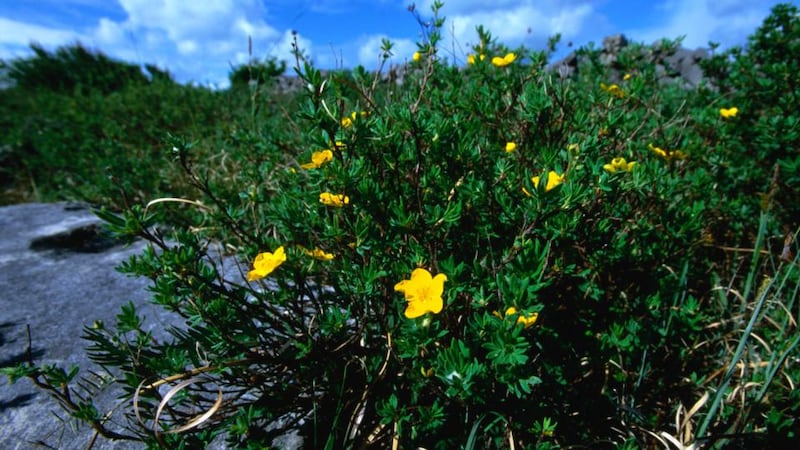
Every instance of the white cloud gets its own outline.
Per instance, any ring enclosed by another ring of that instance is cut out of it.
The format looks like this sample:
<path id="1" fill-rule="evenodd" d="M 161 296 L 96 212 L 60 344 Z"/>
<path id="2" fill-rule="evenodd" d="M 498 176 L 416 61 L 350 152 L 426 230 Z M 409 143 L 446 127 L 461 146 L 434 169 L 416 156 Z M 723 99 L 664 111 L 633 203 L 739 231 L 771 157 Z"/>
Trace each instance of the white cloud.
<path id="1" fill-rule="evenodd" d="M 526 40 L 540 40 L 560 32 L 565 38 L 575 36 L 581 29 L 585 20 L 593 12 L 590 5 L 581 5 L 574 8 L 547 11 L 531 6 L 521 6 L 506 10 L 501 9 L 466 15 L 454 15 L 450 19 L 455 40 L 464 44 L 476 44 L 477 38 L 476 27 L 481 24 L 495 37 L 500 41 L 508 45 L 516 45 Z"/>
<path id="2" fill-rule="evenodd" d="M 258 0 L 218 0 L 196 1 L 172 0 L 119 0 L 118 18 L 98 17 L 96 22 L 78 31 L 66 30 L 0 18 L 0 54 L 3 58 L 28 55 L 29 36 L 49 49 L 79 41 L 86 45 L 98 48 L 110 56 L 136 63 L 152 63 L 168 69 L 178 80 L 226 85 L 230 64 L 240 64 L 249 61 L 248 39 L 252 40 L 252 56 L 260 59 L 273 56 L 292 63 L 291 46 L 292 36 L 290 31 L 280 32 L 265 22 L 266 10 L 263 2 Z M 309 40 L 300 38 L 300 44 L 307 54 L 311 52 L 312 46 Z"/>
<path id="3" fill-rule="evenodd" d="M 393 45 L 391 52 L 393 55 L 389 61 L 396 64 L 402 63 L 410 59 L 413 54 L 417 49 L 416 43 L 410 39 L 390 38 L 385 35 L 371 35 L 359 47 L 357 55 L 358 60 L 357 64 L 364 66 L 368 70 L 372 70 L 378 67 L 382 58 L 383 39 L 389 39 Z"/>
<path id="4" fill-rule="evenodd" d="M 708 41 L 721 42 L 728 45 L 744 44 L 746 36 L 754 31 L 768 14 L 770 5 L 765 2 L 756 2 L 737 0 L 675 0 L 663 6 L 663 26 L 640 29 L 624 30 L 628 37 L 648 44 L 664 38 L 674 39 L 685 35 L 682 45 L 688 48 L 708 47 Z"/>
<path id="5" fill-rule="evenodd" d="M 56 29 L 46 27 L 34 24 L 16 21 L 0 17 L 0 29 L 4 31 L 0 35 L 0 48 L 7 48 L 12 47 L 20 50 L 27 49 L 31 42 L 38 43 L 46 47 L 56 46 L 63 44 L 83 40 L 87 37 L 72 30 Z M 4 58 L 17 55 L 0 55 Z M 12 53 L 7 51 L 3 51 L 3 53 Z"/>
<path id="6" fill-rule="evenodd" d="M 495 0 L 490 3 L 482 0 L 447 0 L 439 14 L 447 19 L 443 30 L 445 42 L 452 42 L 456 48 L 465 54 L 470 52 L 469 47 L 478 44 L 477 26 L 482 25 L 498 42 L 510 46 L 524 45 L 530 48 L 541 48 L 549 37 L 559 34 L 566 40 L 573 39 L 583 34 L 589 17 L 596 13 L 590 2 L 577 0 L 562 1 L 554 0 Z M 427 0 L 417 4 L 417 11 L 424 17 L 429 16 L 432 0 Z M 454 55 L 460 59 L 464 55 Z"/>
<path id="7" fill-rule="evenodd" d="M 508 7 L 519 6 L 527 4 L 534 4 L 543 2 L 533 2 L 529 0 L 494 0 L 489 3 L 484 0 L 448 0 L 443 2 L 444 6 L 439 15 L 460 14 L 471 14 L 480 11 L 485 11 L 488 9 L 504 9 Z M 430 14 L 434 0 L 424 0 L 419 2 L 411 1 L 407 1 L 406 4 L 415 3 L 417 11 L 424 16 Z"/>
<path id="8" fill-rule="evenodd" d="M 207 78 L 193 81 L 226 86 L 230 66 L 246 63 L 251 57 L 249 46 L 252 42 L 252 57 L 260 59 L 271 55 L 291 62 L 290 31 L 280 32 L 262 20 L 266 13 L 263 2 L 252 0 L 214 0 L 199 2 L 190 2 L 182 0 L 163 0 L 159 2 L 148 0 L 119 0 L 128 18 L 118 24 L 146 47 L 138 50 L 150 61 L 150 55 L 158 55 L 157 63 L 170 68 L 179 80 L 183 81 L 192 74 L 206 74 Z M 309 51 L 311 42 L 304 41 Z"/>
<path id="9" fill-rule="evenodd" d="M 101 43 L 114 45 L 123 42 L 125 38 L 125 30 L 118 23 L 106 18 L 101 18 L 97 27 L 94 33 L 94 39 Z"/>
<path id="10" fill-rule="evenodd" d="M 313 55 L 313 46 L 311 41 L 298 34 L 295 34 L 290 30 L 285 31 L 280 39 L 272 43 L 267 52 L 267 56 L 286 61 L 288 67 L 292 67 L 296 61 L 293 52 L 293 44 L 296 36 L 297 41 L 297 45 L 302 53 L 309 56 Z"/>
<path id="11" fill-rule="evenodd" d="M 177 48 L 179 53 L 183 55 L 190 55 L 197 52 L 199 47 L 196 41 L 190 39 L 186 40 L 183 40 L 177 43 Z"/>
<path id="12" fill-rule="evenodd" d="M 208 0 L 204 2 L 176 0 L 164 0 L 157 2 L 149 0 L 120 0 L 120 4 L 128 16 L 127 23 L 133 29 L 157 29 L 164 30 L 172 41 L 177 41 L 186 38 L 202 35 L 215 39 L 228 35 L 232 32 L 241 32 L 241 27 L 234 26 L 251 13 L 256 13 L 260 16 L 261 9 L 258 4 L 247 0 L 236 2 L 232 0 Z"/>
<path id="13" fill-rule="evenodd" d="M 232 41 L 242 46 L 250 36 L 255 42 L 279 39 L 282 34 L 258 18 L 263 16 L 264 10 L 260 2 L 249 0 L 215 0 L 200 2 L 189 2 L 181 0 L 166 0 L 156 3 L 149 0 L 121 0 L 120 2 L 128 17 L 123 26 L 133 31 L 146 33 L 156 31 L 163 33 L 173 45 L 178 46 L 180 51 L 192 53 L 199 51 L 217 54 L 221 51 L 230 50 Z"/>

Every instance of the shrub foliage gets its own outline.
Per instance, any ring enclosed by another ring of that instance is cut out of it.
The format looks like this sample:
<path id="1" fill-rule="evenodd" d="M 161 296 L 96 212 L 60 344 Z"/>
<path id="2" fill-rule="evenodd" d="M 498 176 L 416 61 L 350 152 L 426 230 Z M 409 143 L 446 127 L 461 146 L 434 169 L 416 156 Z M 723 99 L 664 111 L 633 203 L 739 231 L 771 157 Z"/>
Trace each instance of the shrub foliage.
<path id="1" fill-rule="evenodd" d="M 103 95 L 103 111 L 89 111 L 75 104 L 93 97 L 67 96 L 54 117 L 26 117 L 39 134 L 21 130 L 11 148 L 40 148 L 30 139 L 62 140 L 60 117 L 76 114 L 103 132 L 120 125 L 118 113 L 133 119 L 124 125 L 144 132 L 121 131 L 105 140 L 74 138 L 93 147 L 79 149 L 61 144 L 45 157 L 14 160 L 29 171 L 46 171 L 78 152 L 128 170 L 119 176 L 128 199 L 97 212 L 115 233 L 149 240 L 150 249 L 120 266 L 121 271 L 152 279 L 153 301 L 184 319 L 185 326 L 168 329 L 169 339 L 155 339 L 131 305 L 123 308 L 114 327 L 98 323 L 85 329 L 89 355 L 109 372 L 105 383 L 123 391 L 126 421 L 114 428 L 77 385 L 78 372 L 30 363 L 3 370 L 14 379 L 25 376 L 54 394 L 65 408 L 110 438 L 139 440 L 165 448 L 198 448 L 219 436 L 238 448 L 263 448 L 288 430 L 299 429 L 309 447 L 496 448 L 559 448 L 578 444 L 610 447 L 762 445 L 795 439 L 800 401 L 796 393 L 798 257 L 794 236 L 798 226 L 798 113 L 800 18 L 793 5 L 778 5 L 744 47 L 721 52 L 703 64 L 707 79 L 697 90 L 662 82 L 643 45 L 623 49 L 620 74 L 601 64 L 596 49 L 581 49 L 583 66 L 575 79 L 563 79 L 547 70 L 548 52 L 507 48 L 479 27 L 480 41 L 457 67 L 446 63 L 437 3 L 402 85 L 382 83 L 379 72 L 321 73 L 298 54 L 297 74 L 307 87 L 286 107 L 259 82 L 221 94 L 154 80 Z M 145 168 L 128 138 L 136 135 L 155 139 L 147 148 L 160 169 L 145 185 L 128 184 Z M 137 122 L 158 98 L 162 120 Z M 114 199 L 109 185 L 95 185 L 99 198 Z M 184 116 L 187 101 L 198 101 L 192 118 Z M 680 44 L 664 41 L 662 52 Z"/>

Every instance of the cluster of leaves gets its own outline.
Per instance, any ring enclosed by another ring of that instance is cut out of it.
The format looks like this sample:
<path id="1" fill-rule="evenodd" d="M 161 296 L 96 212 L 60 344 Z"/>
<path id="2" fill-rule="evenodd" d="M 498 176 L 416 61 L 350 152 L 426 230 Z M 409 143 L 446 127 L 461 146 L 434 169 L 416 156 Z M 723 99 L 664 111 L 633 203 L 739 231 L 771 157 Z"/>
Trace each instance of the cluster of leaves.
<path id="1" fill-rule="evenodd" d="M 800 117 L 795 110 L 800 94 L 800 63 L 791 56 L 800 53 L 800 23 L 795 5 L 783 4 L 775 7 L 771 14 L 749 39 L 746 49 L 737 47 L 717 55 L 703 63 L 704 70 L 714 83 L 697 93 L 702 102 L 719 102 L 736 106 L 745 113 L 721 127 L 707 121 L 699 121 L 697 132 L 711 144 L 706 159 L 710 174 L 719 184 L 713 198 L 730 200 L 716 205 L 725 216 L 751 217 L 751 220 L 733 220 L 733 226 L 751 226 L 765 203 L 778 205 L 771 211 L 784 226 L 783 233 L 792 232 L 800 213 L 800 169 L 797 148 L 800 137 Z"/>
<path id="2" fill-rule="evenodd" d="M 136 399 L 127 430 L 111 430 L 100 413 L 79 416 L 102 432 L 169 448 L 203 446 L 220 434 L 240 448 L 263 448 L 288 429 L 300 429 L 311 447 L 401 446 L 430 448 L 491 447 L 552 448 L 577 444 L 638 448 L 650 445 L 789 442 L 797 434 L 800 403 L 790 380 L 796 379 L 798 260 L 791 233 L 798 228 L 792 167 L 798 165 L 797 113 L 791 106 L 797 93 L 797 63 L 785 57 L 800 40 L 797 8 L 780 4 L 751 39 L 747 51 L 732 50 L 708 61 L 706 84 L 697 90 L 662 82 L 644 47 L 633 45 L 618 56 L 625 75 L 616 79 L 591 48 L 582 50 L 585 65 L 576 79 L 562 79 L 546 70 L 548 53 L 506 48 L 479 27 L 480 42 L 460 68 L 444 63 L 439 45 L 444 23 L 434 12 L 401 89 L 380 83 L 380 73 L 323 74 L 305 61 L 296 71 L 307 86 L 294 114 L 275 124 L 251 109 L 249 127 L 224 130 L 231 161 L 220 168 L 204 163 L 205 153 L 189 140 L 173 136 L 166 142 L 198 199 L 182 199 L 195 207 L 181 212 L 185 224 L 165 235 L 153 210 L 175 212 L 172 203 L 127 207 L 122 215 L 99 213 L 118 234 L 148 239 L 152 248 L 124 264 L 120 270 L 152 279 L 153 301 L 185 319 L 186 326 L 168 330 L 171 338 L 159 341 L 143 329 L 135 310 L 127 306 L 114 330 L 101 324 L 86 328 L 90 356 L 111 371 L 127 397 Z M 23 365 L 6 372 L 56 386 L 47 369 Z M 737 272 L 745 254 L 750 264 Z"/>

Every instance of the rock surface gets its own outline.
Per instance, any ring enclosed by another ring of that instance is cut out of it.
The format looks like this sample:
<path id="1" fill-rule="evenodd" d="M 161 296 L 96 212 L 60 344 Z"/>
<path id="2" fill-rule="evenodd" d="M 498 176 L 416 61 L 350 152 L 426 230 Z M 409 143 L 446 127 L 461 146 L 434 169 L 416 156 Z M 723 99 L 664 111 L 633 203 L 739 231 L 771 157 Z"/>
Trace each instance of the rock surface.
<path id="1" fill-rule="evenodd" d="M 64 367 L 79 365 L 83 371 L 93 366 L 84 353 L 85 342 L 80 339 L 83 327 L 99 319 L 113 325 L 122 304 L 132 300 L 146 317 L 151 328 L 175 319 L 148 303 L 147 280 L 131 278 L 114 271 L 117 264 L 143 249 L 144 243 L 137 243 L 129 247 L 119 245 L 101 233 L 100 222 L 85 206 L 64 203 L 14 205 L 0 208 L 0 293 L 0 366 L 9 366 L 27 360 L 28 338 L 27 327 L 31 332 L 30 348 L 32 357 L 37 364 L 54 364 Z M 0 381 L 0 448 L 7 449 L 52 448 L 87 448 L 94 432 L 83 424 L 75 430 L 72 422 L 59 422 L 56 416 L 67 417 L 55 402 L 24 378 L 11 386 L 5 376 Z M 142 444 L 103 441 L 101 437 L 92 448 L 99 449 L 143 448 Z"/>
<path id="2" fill-rule="evenodd" d="M 13 366 L 32 358 L 37 365 L 53 364 L 66 369 L 75 364 L 81 368 L 80 375 L 99 368 L 86 355 L 87 342 L 81 339 L 83 328 L 101 320 L 113 329 L 122 304 L 133 302 L 139 315 L 144 317 L 143 328 L 158 338 L 167 337 L 166 328 L 184 325 L 179 317 L 150 302 L 149 280 L 127 276 L 114 269 L 132 255 L 141 253 L 146 245 L 142 240 L 126 247 L 103 233 L 100 220 L 85 205 L 65 203 L 48 204 L 28 204 L 0 207 L 0 330 L 0 367 Z M 0 450 L 42 448 L 73 449 L 91 448 L 96 450 L 145 448 L 142 443 L 129 441 L 110 441 L 98 436 L 86 425 L 58 419 L 68 417 L 54 400 L 25 378 L 12 385 L 5 376 L 0 376 Z M 121 392 L 108 389 L 93 399 L 101 415 L 117 407 L 111 421 L 120 418 L 125 408 L 132 408 L 130 402 L 121 402 L 115 398 Z M 295 429 L 272 442 L 279 448 L 293 449 L 302 448 L 302 440 Z M 243 279 L 242 268 L 232 260 L 226 260 L 226 277 Z M 220 438 L 210 444 L 209 449 L 225 449 L 224 439 Z M 30 356 L 29 351 L 28 326 L 30 330 Z"/>
<path id="3" fill-rule="evenodd" d="M 699 62 L 710 57 L 710 53 L 705 49 L 698 49 L 692 50 L 681 47 L 670 49 L 666 48 L 658 41 L 645 48 L 640 57 L 655 64 L 660 84 L 677 83 L 683 87 L 690 88 L 698 87 L 703 78 L 703 72 Z M 621 34 L 605 37 L 600 48 L 599 60 L 601 64 L 610 68 L 613 72 L 609 81 L 614 82 L 621 80 L 625 72 L 625 68 L 619 63 L 619 55 L 629 44 L 628 38 Z M 572 77 L 581 70 L 581 65 L 587 62 L 574 51 L 564 58 L 550 65 L 550 69 L 564 78 Z"/>

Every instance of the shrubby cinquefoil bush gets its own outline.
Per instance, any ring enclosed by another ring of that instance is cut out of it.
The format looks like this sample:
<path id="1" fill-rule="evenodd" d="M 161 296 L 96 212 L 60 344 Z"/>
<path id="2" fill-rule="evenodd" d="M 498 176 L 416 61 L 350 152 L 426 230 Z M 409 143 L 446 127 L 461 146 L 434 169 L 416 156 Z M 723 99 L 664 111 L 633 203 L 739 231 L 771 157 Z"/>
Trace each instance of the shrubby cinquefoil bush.
<path id="1" fill-rule="evenodd" d="M 695 90 L 659 83 L 655 68 L 640 58 L 642 46 L 632 46 L 619 56 L 626 74 L 616 82 L 588 48 L 587 67 L 574 79 L 562 79 L 546 69 L 548 53 L 503 46 L 480 28 L 480 41 L 458 65 L 447 64 L 440 43 L 444 23 L 435 13 L 401 87 L 381 85 L 379 74 L 365 72 L 322 74 L 298 55 L 297 75 L 307 84 L 296 115 L 271 129 L 232 130 L 226 178 L 215 176 L 190 143 L 172 135 L 167 145 L 197 196 L 129 207 L 121 214 L 99 213 L 118 234 L 150 240 L 151 249 L 122 265 L 121 271 L 152 279 L 153 301 L 185 318 L 185 327 L 168 330 L 172 339 L 155 341 L 131 307 L 123 310 L 115 327 L 98 324 L 85 330 L 91 357 L 106 368 L 124 394 L 128 422 L 114 429 L 86 397 L 66 401 L 77 374 L 27 363 L 8 371 L 14 377 L 27 376 L 52 391 L 73 414 L 109 437 L 141 440 L 164 448 L 199 448 L 221 434 L 235 448 L 264 448 L 285 431 L 299 428 L 308 447 L 505 448 L 708 446 L 788 441 L 796 436 L 799 399 L 792 388 L 797 375 L 797 246 L 791 238 L 797 227 L 797 112 L 790 100 L 798 95 L 796 59 L 800 20 L 795 6 L 778 5 L 744 51 L 735 49 L 710 60 L 707 83 Z M 185 223 L 163 226 L 163 219 L 179 209 Z M 280 139 L 299 135 L 302 146 L 281 147 Z"/>

